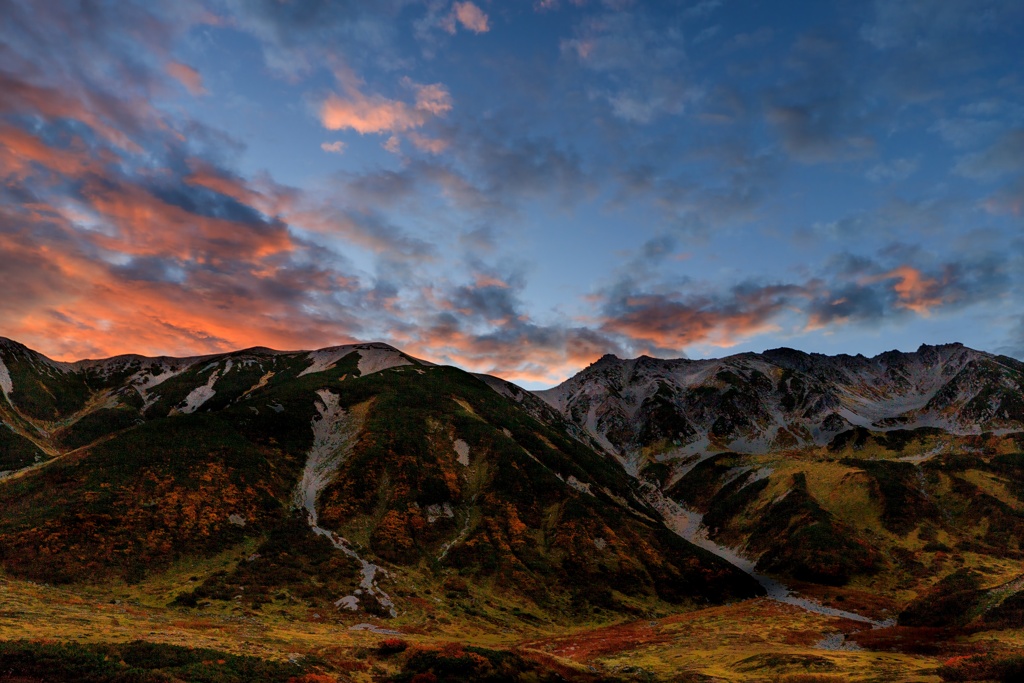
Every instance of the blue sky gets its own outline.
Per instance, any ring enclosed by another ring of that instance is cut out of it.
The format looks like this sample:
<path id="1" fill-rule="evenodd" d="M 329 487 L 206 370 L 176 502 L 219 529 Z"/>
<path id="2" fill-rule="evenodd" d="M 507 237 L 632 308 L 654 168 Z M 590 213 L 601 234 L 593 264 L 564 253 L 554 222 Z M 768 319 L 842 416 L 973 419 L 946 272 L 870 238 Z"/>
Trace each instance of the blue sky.
<path id="1" fill-rule="evenodd" d="M 533 387 L 553 384 L 604 354 L 708 357 L 783 346 L 828 353 L 873 353 L 951 341 L 1024 358 L 1022 203 L 1024 199 L 1024 84 L 1020 70 L 1024 6 L 1014 0 L 943 0 L 799 2 L 572 0 L 308 2 L 270 0 L 189 2 L 8 2 L 0 34 L 0 259 L 0 333 L 63 359 L 119 353 L 195 354 L 259 345 L 294 349 L 382 339 L 420 357 L 502 375 Z"/>

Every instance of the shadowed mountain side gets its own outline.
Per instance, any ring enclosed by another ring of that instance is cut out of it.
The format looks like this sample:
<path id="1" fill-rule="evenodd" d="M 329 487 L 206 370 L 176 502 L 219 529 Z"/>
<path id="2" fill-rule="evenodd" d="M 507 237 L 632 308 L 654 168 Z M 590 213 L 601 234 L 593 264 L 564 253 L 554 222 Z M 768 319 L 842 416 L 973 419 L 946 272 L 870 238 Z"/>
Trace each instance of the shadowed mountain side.
<path id="1" fill-rule="evenodd" d="M 568 433 L 565 422 L 524 391 L 519 401 L 462 370 L 425 364 L 383 344 L 361 344 L 309 352 L 283 353 L 260 349 L 189 359 L 148 359 L 135 356 L 62 365 L 5 340 L 0 347 L 0 361 L 7 372 L 0 418 L 45 455 L 0 481 L 0 563 L 13 575 L 49 582 L 140 580 L 187 557 L 207 557 L 241 545 L 257 548 L 247 561 L 206 579 L 179 599 L 180 604 L 234 598 L 256 607 L 282 591 L 315 607 L 387 613 L 390 596 L 416 594 L 406 583 L 410 571 L 469 582 L 480 589 L 514 597 L 556 613 L 595 609 L 634 612 L 654 603 L 697 604 L 743 598 L 762 592 L 744 573 L 669 532 L 613 459 L 589 448 Z M 300 496 L 311 471 L 321 483 Z"/>

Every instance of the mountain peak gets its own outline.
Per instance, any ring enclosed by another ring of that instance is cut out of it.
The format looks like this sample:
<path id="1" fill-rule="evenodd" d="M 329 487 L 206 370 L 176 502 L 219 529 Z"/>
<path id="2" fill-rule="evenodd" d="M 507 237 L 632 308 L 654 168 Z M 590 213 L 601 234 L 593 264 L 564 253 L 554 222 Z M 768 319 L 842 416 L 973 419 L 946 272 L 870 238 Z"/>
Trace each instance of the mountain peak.
<path id="1" fill-rule="evenodd" d="M 915 352 L 887 351 L 870 358 L 842 354 L 831 356 L 782 347 L 760 353 L 743 353 L 719 359 L 687 360 L 654 359 L 644 356 L 625 361 L 609 355 L 594 364 L 598 372 L 582 372 L 561 385 L 537 394 L 567 417 L 590 415 L 587 427 L 596 439 L 606 441 L 622 454 L 667 439 L 683 451 L 697 453 L 710 449 L 762 453 L 782 448 L 820 447 L 829 443 L 840 432 L 854 427 L 879 432 L 925 428 L 963 435 L 996 430 L 1024 430 L 1024 408 L 1018 398 L 1024 391 L 1024 372 L 1014 364 L 999 362 L 992 356 L 955 342 L 936 346 L 923 345 Z"/>

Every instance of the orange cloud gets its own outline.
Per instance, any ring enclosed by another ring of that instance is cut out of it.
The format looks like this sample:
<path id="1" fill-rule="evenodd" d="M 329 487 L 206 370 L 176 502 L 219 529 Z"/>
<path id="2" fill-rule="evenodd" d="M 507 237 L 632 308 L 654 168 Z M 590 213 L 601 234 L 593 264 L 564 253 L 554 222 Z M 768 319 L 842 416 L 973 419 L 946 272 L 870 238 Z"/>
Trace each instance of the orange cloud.
<path id="1" fill-rule="evenodd" d="M 167 73 L 178 81 L 194 96 L 199 96 L 207 94 L 201 74 L 197 70 L 192 67 L 182 63 L 171 61 L 166 66 Z"/>
<path id="2" fill-rule="evenodd" d="M 746 337 L 777 330 L 778 326 L 767 321 L 778 310 L 761 310 L 726 312 L 693 308 L 688 305 L 660 300 L 654 297 L 637 297 L 626 301 L 634 310 L 604 321 L 601 329 L 631 338 L 638 342 L 647 342 L 661 348 L 680 349 L 696 344 L 708 344 L 724 348 L 734 346 Z"/>
<path id="3" fill-rule="evenodd" d="M 704 299 L 681 300 L 671 296 L 656 294 L 629 296 L 610 303 L 600 321 L 600 330 L 629 338 L 634 346 L 648 345 L 653 349 L 680 349 L 697 344 L 707 344 L 724 348 L 733 346 L 748 337 L 781 329 L 772 320 L 789 307 L 791 298 L 807 296 L 810 285 L 778 285 L 734 290 L 730 299 L 723 301 Z"/>
<path id="4" fill-rule="evenodd" d="M 86 180 L 81 192 L 93 209 L 116 232 L 112 235 L 99 233 L 93 238 L 97 244 L 112 251 L 134 255 L 172 256 L 184 259 L 216 260 L 223 258 L 261 257 L 291 250 L 292 243 L 286 227 L 280 224 L 239 221 L 205 216 L 164 201 L 145 189 L 129 183 L 116 184 Z"/>
<path id="5" fill-rule="evenodd" d="M 85 356 L 100 357 L 126 353 L 189 355 L 226 351 L 256 345 L 268 345 L 284 349 L 326 345 L 355 340 L 340 325 L 296 314 L 286 302 L 256 301 L 245 295 L 233 295 L 229 282 L 219 283 L 216 297 L 204 297 L 201 291 L 160 283 L 120 281 L 101 272 L 92 263 L 73 261 L 64 264 L 63 273 L 66 285 L 60 301 L 51 301 L 49 306 L 34 307 L 19 319 L 7 319 L 5 333 L 60 358 L 72 360 Z M 273 272 L 263 278 L 272 282 Z"/>
<path id="6" fill-rule="evenodd" d="M 868 278 L 867 282 L 879 282 L 891 280 L 896 280 L 892 287 L 898 298 L 897 306 L 911 310 L 923 316 L 930 315 L 931 310 L 942 305 L 947 302 L 944 291 L 948 283 L 946 279 L 942 281 L 924 276 L 921 271 L 909 265 L 902 265 L 884 274 Z"/>
<path id="7" fill-rule="evenodd" d="M 74 177 L 79 177 L 87 172 L 96 173 L 102 172 L 99 162 L 103 155 L 90 154 L 77 142 L 67 149 L 58 149 L 45 144 L 40 138 L 15 127 L 0 124 L 0 172 L 10 179 L 24 179 L 38 168 L 43 168 L 58 174 Z"/>
<path id="8" fill-rule="evenodd" d="M 166 253 L 144 258 L 137 270 L 131 264 L 115 265 L 78 246 L 89 241 L 104 242 L 98 233 L 81 233 L 53 207 L 40 206 L 33 212 L 1 210 L 0 221 L 7 226 L 15 222 L 26 229 L 16 232 L 0 232 L 0 250 L 6 265 L 0 269 L 0 287 L 7 295 L 0 298 L 0 334 L 14 338 L 53 357 L 69 360 L 129 353 L 188 355 L 225 351 L 261 344 L 285 348 L 320 346 L 355 340 L 341 314 L 317 316 L 297 304 L 297 300 L 314 301 L 316 292 L 335 294 L 353 290 L 359 283 L 333 272 L 292 267 L 278 254 L 242 257 L 229 262 L 223 253 L 218 264 L 207 262 L 178 277 L 161 277 L 162 266 L 189 267 Z M 158 223 L 151 227 L 155 233 L 167 227 Z"/>
<path id="9" fill-rule="evenodd" d="M 415 94 L 415 106 L 416 110 L 439 116 L 446 114 L 452 109 L 451 97 L 447 89 L 441 83 L 429 84 L 419 84 L 406 77 L 401 80 L 404 86 L 413 90 Z"/>
<path id="10" fill-rule="evenodd" d="M 322 104 L 320 113 L 322 125 L 329 130 L 351 129 L 361 134 L 403 131 L 423 125 L 425 116 L 402 101 L 390 100 L 381 96 L 365 96 L 361 94 L 354 95 L 350 93 L 348 97 L 330 96 Z"/>
<path id="11" fill-rule="evenodd" d="M 321 125 L 330 130 L 353 130 L 361 134 L 400 133 L 422 127 L 432 117 L 443 115 L 452 109 L 451 99 L 447 89 L 441 84 L 418 84 L 407 78 L 403 79 L 402 84 L 414 91 L 415 103 L 411 104 L 377 95 L 365 95 L 358 87 L 358 82 L 350 72 L 341 71 L 338 76 L 344 92 L 343 96 L 332 94 L 325 99 L 320 108 Z"/>
<path id="12" fill-rule="evenodd" d="M 505 289 L 509 289 L 509 284 L 505 281 L 494 276 L 481 273 L 477 273 L 474 277 L 474 285 L 476 288 L 495 287 Z"/>
<path id="13" fill-rule="evenodd" d="M 594 335 L 574 330 L 558 333 L 551 343 L 538 343 L 537 339 L 524 332 L 508 335 L 475 335 L 459 329 L 434 328 L 415 334 L 394 334 L 392 342 L 411 355 L 435 362 L 453 364 L 469 371 L 494 375 L 512 381 L 554 385 L 563 381 L 606 353 L 616 349 L 613 344 Z"/>
<path id="14" fill-rule="evenodd" d="M 0 92 L 5 93 L 0 99 L 0 113 L 18 113 L 32 112 L 47 119 L 74 119 L 87 125 L 108 142 L 122 149 L 133 152 L 141 152 L 141 147 L 133 142 L 126 131 L 143 123 L 159 128 L 161 119 L 150 103 L 141 100 L 123 101 L 106 98 L 95 98 L 86 104 L 69 93 L 53 88 L 37 86 L 0 72 Z"/>

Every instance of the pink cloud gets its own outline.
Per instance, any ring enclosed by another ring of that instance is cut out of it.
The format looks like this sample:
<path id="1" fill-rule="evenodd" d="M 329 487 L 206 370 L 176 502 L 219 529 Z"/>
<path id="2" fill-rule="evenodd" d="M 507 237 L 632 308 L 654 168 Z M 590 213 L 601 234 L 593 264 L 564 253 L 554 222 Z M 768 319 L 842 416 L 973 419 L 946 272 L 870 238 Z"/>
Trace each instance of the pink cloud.
<path id="1" fill-rule="evenodd" d="M 422 126 L 425 120 L 423 113 L 416 110 L 403 102 L 389 99 L 379 96 L 367 96 L 357 93 L 350 93 L 348 97 L 330 96 L 322 104 L 320 112 L 322 125 L 329 130 L 338 130 L 351 129 L 361 134 L 403 131 Z"/>
<path id="2" fill-rule="evenodd" d="M 415 91 L 415 106 L 416 110 L 429 113 L 435 116 L 440 116 L 449 112 L 452 108 L 451 96 L 445 87 L 441 83 L 429 84 L 418 84 L 407 77 L 401 81 L 404 86 Z"/>
<path id="3" fill-rule="evenodd" d="M 466 29 L 478 33 L 484 33 L 489 31 L 489 20 L 487 15 L 476 5 L 472 2 L 467 1 L 465 2 L 456 2 L 453 6 L 453 17 Z"/>
<path id="4" fill-rule="evenodd" d="M 166 67 L 167 73 L 178 81 L 194 96 L 199 96 L 207 94 L 201 74 L 197 70 L 192 67 L 182 63 L 172 61 L 168 63 Z"/>
<path id="5" fill-rule="evenodd" d="M 441 139 L 427 137 L 414 132 L 410 132 L 407 137 L 417 149 L 434 154 L 439 154 L 445 151 L 449 145 L 448 141 Z"/>

